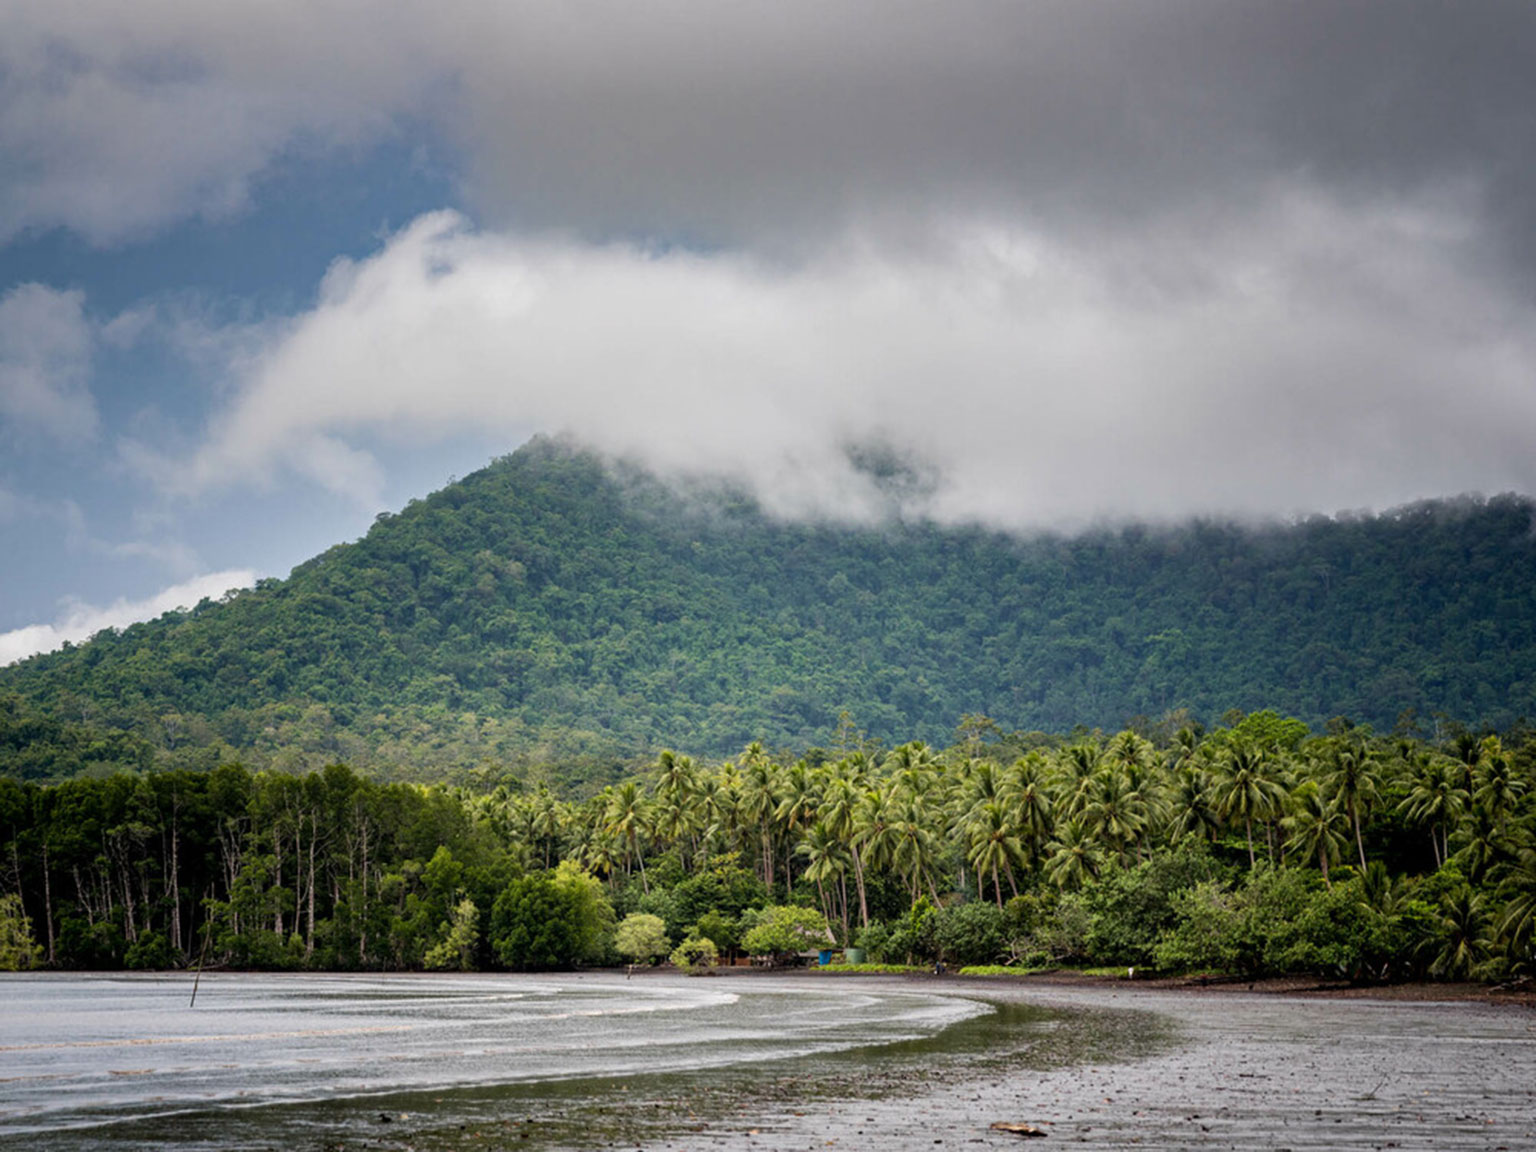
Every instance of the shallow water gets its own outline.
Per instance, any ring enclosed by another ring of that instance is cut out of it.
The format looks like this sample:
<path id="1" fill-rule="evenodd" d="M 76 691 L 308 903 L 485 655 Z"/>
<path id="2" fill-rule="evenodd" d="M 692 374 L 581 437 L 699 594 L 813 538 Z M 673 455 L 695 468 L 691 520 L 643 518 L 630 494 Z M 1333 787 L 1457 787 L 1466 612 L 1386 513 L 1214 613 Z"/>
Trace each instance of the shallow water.
<path id="1" fill-rule="evenodd" d="M 890 1052 L 893 1060 L 914 1058 L 910 1045 L 930 1041 L 954 1025 L 993 1013 L 983 1002 L 915 990 L 863 988 L 832 982 L 591 977 L 223 975 L 204 977 L 193 1008 L 187 977 L 20 975 L 4 980 L 0 1010 L 0 1141 L 59 1151 L 87 1147 L 281 1145 L 354 1130 L 359 1122 L 398 1123 L 397 1132 L 493 1115 L 512 1107 L 521 1117 L 599 1095 L 636 1078 L 821 1059 L 841 1052 Z M 951 1038 L 962 1045 L 971 1033 L 961 1029 Z"/>

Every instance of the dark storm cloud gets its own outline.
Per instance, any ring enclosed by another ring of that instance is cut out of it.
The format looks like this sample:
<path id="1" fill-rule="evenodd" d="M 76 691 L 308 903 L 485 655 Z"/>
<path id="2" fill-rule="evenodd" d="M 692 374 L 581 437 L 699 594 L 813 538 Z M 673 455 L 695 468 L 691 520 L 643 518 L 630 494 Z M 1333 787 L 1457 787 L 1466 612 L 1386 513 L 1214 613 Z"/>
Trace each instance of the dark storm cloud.
<path id="1" fill-rule="evenodd" d="M 1466 197 L 1510 243 L 1531 223 L 1536 160 L 1536 8 L 1526 4 L 1067 3 L 704 6 L 625 6 L 589 23 L 509 15 L 459 53 L 467 149 L 481 203 L 504 222 L 540 222 L 624 231 L 692 232 L 732 242 L 779 228 L 781 239 L 879 211 L 998 210 L 1058 226 L 1137 231 L 1166 213 L 1237 213 L 1276 181 L 1321 184 L 1359 198 Z"/>
<path id="2" fill-rule="evenodd" d="M 217 6 L 150 0 L 119 12 L 11 0 L 6 15 L 0 145 L 11 162 L 0 182 L 0 225 L 66 224 L 107 239 L 196 213 L 237 211 L 262 168 L 297 142 L 350 146 L 406 121 L 432 120 L 461 142 L 474 200 L 487 222 L 724 243 L 801 239 L 884 213 L 1003 212 L 1060 227 L 1137 230 L 1166 213 L 1232 214 L 1274 182 L 1305 181 L 1359 197 L 1463 196 L 1503 248 L 1524 248 L 1533 220 L 1536 7 L 1526 3 L 1254 3 L 1225 0 L 1146 2 L 914 3 L 488 3 L 472 0 L 390 5 L 387 14 L 344 0 Z"/>

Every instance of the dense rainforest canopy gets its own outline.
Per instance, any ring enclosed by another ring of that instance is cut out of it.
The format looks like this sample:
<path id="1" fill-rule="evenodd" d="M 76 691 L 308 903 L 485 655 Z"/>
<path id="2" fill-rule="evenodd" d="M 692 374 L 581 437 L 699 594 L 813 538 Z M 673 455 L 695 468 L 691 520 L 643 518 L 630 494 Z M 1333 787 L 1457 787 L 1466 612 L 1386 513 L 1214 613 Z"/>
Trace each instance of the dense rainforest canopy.
<path id="1" fill-rule="evenodd" d="M 740 493 L 713 490 L 684 496 L 557 441 L 542 440 L 379 521 L 362 541 L 335 547 L 278 580 L 0 670 L 0 771 L 25 779 L 63 779 L 84 770 L 221 763 L 298 769 L 343 760 L 366 770 L 430 780 L 558 765 L 555 783 L 604 782 L 667 745 L 721 757 L 753 740 L 796 753 L 826 740 L 843 711 L 878 739 L 946 741 L 961 714 L 987 713 L 1007 730 L 1116 729 L 1133 717 L 1186 713 L 1211 724 L 1230 708 L 1273 707 L 1314 727 L 1339 714 L 1387 731 L 1410 709 L 1431 727 L 1437 714 L 1502 729 L 1536 712 L 1536 552 L 1530 500 L 1512 497 L 1422 503 L 1379 515 L 1321 517 L 1263 529 L 1214 522 L 1024 538 L 896 518 L 878 527 L 777 522 Z"/>
<path id="2" fill-rule="evenodd" d="M 947 751 L 913 741 L 877 755 L 854 731 L 837 751 L 783 763 L 755 744 L 716 765 L 663 751 L 646 772 L 576 801 L 547 790 L 378 783 L 337 764 L 304 776 L 225 765 L 210 772 L 171 770 L 42 784 L 0 779 L 0 966 L 169 967 L 201 962 L 249 967 L 383 970 L 559 967 L 671 956 L 689 967 L 738 952 L 775 953 L 857 942 L 878 962 L 1029 966 L 1103 964 L 1171 972 L 1301 972 L 1368 980 L 1420 977 L 1504 978 L 1536 975 L 1536 742 L 1455 731 L 1444 741 L 1378 736 L 1337 723 L 1322 737 L 1270 711 L 1206 734 L 1197 728 L 1020 742 L 973 716 Z"/>

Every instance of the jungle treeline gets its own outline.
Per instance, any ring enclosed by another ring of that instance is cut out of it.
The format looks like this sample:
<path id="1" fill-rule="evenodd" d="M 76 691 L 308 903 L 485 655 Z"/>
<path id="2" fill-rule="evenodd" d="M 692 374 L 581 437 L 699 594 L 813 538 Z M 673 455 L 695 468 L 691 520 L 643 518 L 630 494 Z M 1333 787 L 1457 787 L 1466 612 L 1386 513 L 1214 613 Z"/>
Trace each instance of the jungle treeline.
<path id="1" fill-rule="evenodd" d="M 685 495 L 558 441 L 540 440 L 375 524 L 371 531 L 255 588 L 0 670 L 0 773 L 40 781 L 123 768 L 211 767 L 230 761 L 291 772 L 341 761 L 376 776 L 450 781 L 471 770 L 558 766 L 551 783 L 611 783 L 669 746 L 720 759 L 758 738 L 772 747 L 804 748 L 821 739 L 845 709 L 887 744 L 914 738 L 944 744 L 957 715 L 983 711 L 1011 730 L 1065 731 L 1080 723 L 1109 730 L 1181 707 L 1210 723 L 1228 708 L 1273 708 L 1317 726 L 1340 713 L 1387 731 L 1406 710 L 1502 729 L 1536 714 L 1536 549 L 1530 500 L 1512 496 L 1424 502 L 1377 515 L 1319 516 L 1267 527 L 1211 522 L 1021 537 L 903 517 L 896 494 L 889 519 L 874 526 L 775 520 L 742 493 L 717 488 Z M 892 465 L 874 479 L 901 492 L 902 472 Z"/>
<path id="2" fill-rule="evenodd" d="M 50 784 L 0 779 L 0 965 L 84 968 L 217 966 L 343 970 L 540 968 L 615 962 L 646 924 L 659 939 L 643 956 L 694 940 L 709 954 L 739 952 L 752 930 L 795 906 L 807 940 L 862 945 L 874 962 L 1037 967 L 1110 964 L 1164 972 L 1311 973 L 1358 980 L 1530 977 L 1536 958 L 1536 737 L 1529 731 L 1376 734 L 1337 720 L 1316 734 L 1305 723 L 1270 711 L 1230 715 L 1212 732 L 1178 720 L 1113 733 L 1007 734 L 986 716 L 968 715 L 946 749 L 914 741 L 883 749 L 845 719 L 831 745 L 788 759 L 755 742 L 730 759 L 708 762 L 664 751 L 643 772 L 580 798 L 508 781 L 486 789 L 372 780 L 339 763 L 302 775 L 230 765 L 89 777 Z"/>

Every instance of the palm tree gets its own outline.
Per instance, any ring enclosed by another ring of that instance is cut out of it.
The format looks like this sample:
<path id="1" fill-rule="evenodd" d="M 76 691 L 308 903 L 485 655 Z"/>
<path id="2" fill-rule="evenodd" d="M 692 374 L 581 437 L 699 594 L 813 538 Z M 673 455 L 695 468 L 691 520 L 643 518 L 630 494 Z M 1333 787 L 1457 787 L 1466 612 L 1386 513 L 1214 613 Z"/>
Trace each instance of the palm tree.
<path id="1" fill-rule="evenodd" d="M 860 791 L 854 780 L 854 773 L 841 761 L 838 768 L 828 782 L 819 815 L 833 832 L 848 844 L 852 857 L 857 895 L 859 902 L 861 927 L 869 924 L 864 868 L 856 833 L 859 829 L 856 808 L 860 798 Z"/>
<path id="2" fill-rule="evenodd" d="M 1362 819 L 1378 797 L 1378 778 L 1375 761 L 1363 741 L 1351 739 L 1334 745 L 1328 761 L 1322 768 L 1324 785 L 1334 800 L 1342 805 L 1352 825 L 1362 873 L 1367 867 L 1363 844 Z"/>
<path id="3" fill-rule="evenodd" d="M 1023 856 L 1022 845 L 1007 820 L 1002 805 L 989 800 L 972 813 L 966 825 L 966 832 L 969 843 L 967 858 L 977 872 L 978 881 L 983 874 L 990 872 L 997 907 L 1001 910 L 1003 904 L 999 879 L 999 868 L 1007 873 L 1014 896 L 1018 894 L 1011 864 Z"/>
<path id="4" fill-rule="evenodd" d="M 877 871 L 894 864 L 900 839 L 898 829 L 899 819 L 894 791 L 888 787 L 871 786 L 865 789 L 855 808 L 853 843 L 859 853 L 864 869 Z"/>
<path id="5" fill-rule="evenodd" d="M 1414 768 L 1413 786 L 1409 794 L 1398 804 L 1398 810 L 1415 823 L 1428 827 L 1437 868 L 1443 866 L 1449 856 L 1449 831 L 1458 821 L 1468 798 L 1457 782 L 1458 771 L 1452 763 L 1432 753 L 1424 752 L 1416 755 L 1410 761 Z"/>
<path id="6" fill-rule="evenodd" d="M 1267 756 L 1260 748 L 1244 741 L 1236 741 L 1227 750 L 1226 755 L 1220 763 L 1216 792 L 1217 811 L 1225 822 L 1240 818 L 1244 824 L 1251 869 L 1256 863 L 1252 831 L 1254 821 L 1267 822 L 1281 813 L 1287 795 L 1283 786 L 1275 779 Z"/>
<path id="7" fill-rule="evenodd" d="M 1511 759 L 1503 750 L 1497 737 L 1490 736 L 1483 741 L 1475 772 L 1476 788 L 1472 795 L 1473 802 L 1488 814 L 1499 833 L 1505 832 L 1508 818 L 1514 813 L 1525 790 L 1525 783 L 1517 774 Z"/>
<path id="8" fill-rule="evenodd" d="M 1478 883 L 1507 853 L 1507 845 L 1494 816 L 1484 807 L 1474 804 L 1466 814 L 1453 838 L 1459 846 L 1449 859 L 1474 883 Z"/>
<path id="9" fill-rule="evenodd" d="M 1175 840 L 1188 836 L 1213 838 L 1221 823 L 1214 796 L 1214 785 L 1211 775 L 1197 762 L 1187 761 L 1178 765 L 1169 803 L 1170 836 Z"/>
<path id="10" fill-rule="evenodd" d="M 1447 898 L 1440 914 L 1442 941 L 1437 955 L 1430 967 L 1431 974 L 1439 978 L 1472 979 L 1484 973 L 1490 956 L 1491 944 L 1487 934 L 1488 922 L 1484 898 L 1467 887 L 1462 887 Z"/>
<path id="11" fill-rule="evenodd" d="M 1336 805 L 1326 799 L 1319 784 L 1311 779 L 1300 786 L 1292 796 L 1293 811 L 1282 820 L 1282 826 L 1290 832 L 1289 845 L 1304 856 L 1315 856 L 1326 886 L 1331 890 L 1330 865 L 1341 857 L 1347 843 L 1347 836 L 1340 826 L 1340 812 Z"/>
<path id="12" fill-rule="evenodd" d="M 1517 971 L 1528 974 L 1536 960 L 1536 846 L 1528 845 L 1521 849 L 1500 885 L 1499 892 L 1506 901 L 1498 927 L 1498 941 L 1504 946 L 1514 962 Z"/>
<path id="13" fill-rule="evenodd" d="M 904 794 L 912 796 L 925 795 L 935 787 L 939 780 L 937 757 L 929 746 L 921 742 L 910 742 L 893 749 L 885 758 L 883 766 L 886 772 L 892 775 Z"/>
<path id="14" fill-rule="evenodd" d="M 1123 863 L 1135 848 L 1138 854 L 1140 842 L 1148 824 L 1147 807 L 1140 793 L 1131 788 L 1124 772 L 1117 767 L 1107 766 L 1090 780 L 1086 801 L 1080 811 L 1080 818 L 1085 830 L 1110 848 Z"/>
<path id="15" fill-rule="evenodd" d="M 780 787 L 781 798 L 774 812 L 775 824 L 787 845 L 793 845 L 799 836 L 814 818 L 819 805 L 820 793 L 819 782 L 805 760 L 800 760 L 784 774 Z M 788 852 L 785 859 L 786 888 L 793 886 L 793 875 Z"/>
<path id="16" fill-rule="evenodd" d="M 1049 846 L 1050 855 L 1045 864 L 1046 875 L 1060 888 L 1078 888 L 1088 879 L 1098 876 L 1103 866 L 1103 856 L 1095 840 L 1085 832 L 1080 823 L 1074 820 L 1058 825 L 1057 837 Z"/>
<path id="17" fill-rule="evenodd" d="M 762 880 L 771 892 L 774 882 L 773 820 L 779 804 L 777 770 L 759 743 L 754 741 L 744 751 L 741 764 L 742 776 L 741 809 L 744 820 L 758 831 Z"/>
<path id="18" fill-rule="evenodd" d="M 1053 829 L 1053 803 L 1048 783 L 1044 758 L 1036 751 L 1014 763 L 1006 780 L 1003 795 L 1011 813 L 1012 822 L 1019 830 L 1020 839 L 1025 851 L 1025 862 L 1032 866 L 1038 861 Z"/>
<path id="19" fill-rule="evenodd" d="M 1073 818 L 1077 816 L 1086 802 L 1087 792 L 1100 763 L 1101 752 L 1096 742 L 1086 741 L 1066 747 L 1058 761 L 1059 792 L 1060 798 L 1058 809 L 1064 817 Z"/>
<path id="20" fill-rule="evenodd" d="M 620 840 L 625 850 L 626 870 L 631 859 L 638 860 L 643 890 L 648 894 L 648 883 L 645 871 L 641 841 L 647 830 L 647 807 L 644 795 L 635 781 L 626 781 L 612 792 L 608 801 L 606 831 Z"/>
<path id="21" fill-rule="evenodd" d="M 932 867 L 937 854 L 936 847 L 938 838 L 931 828 L 931 817 L 920 798 L 903 795 L 894 829 L 897 842 L 895 852 L 895 864 L 906 876 L 910 883 L 911 902 L 915 905 L 926 882 L 935 904 L 939 902 L 938 894 L 932 878 Z"/>
<path id="22" fill-rule="evenodd" d="M 815 882 L 823 914 L 829 921 L 836 920 L 841 922 L 843 930 L 842 939 L 848 940 L 850 931 L 846 893 L 846 872 L 851 859 L 846 843 L 824 820 L 818 820 L 811 824 L 797 850 L 809 860 L 804 875 Z M 842 900 L 829 905 L 826 885 L 835 880 L 841 886 Z"/>

